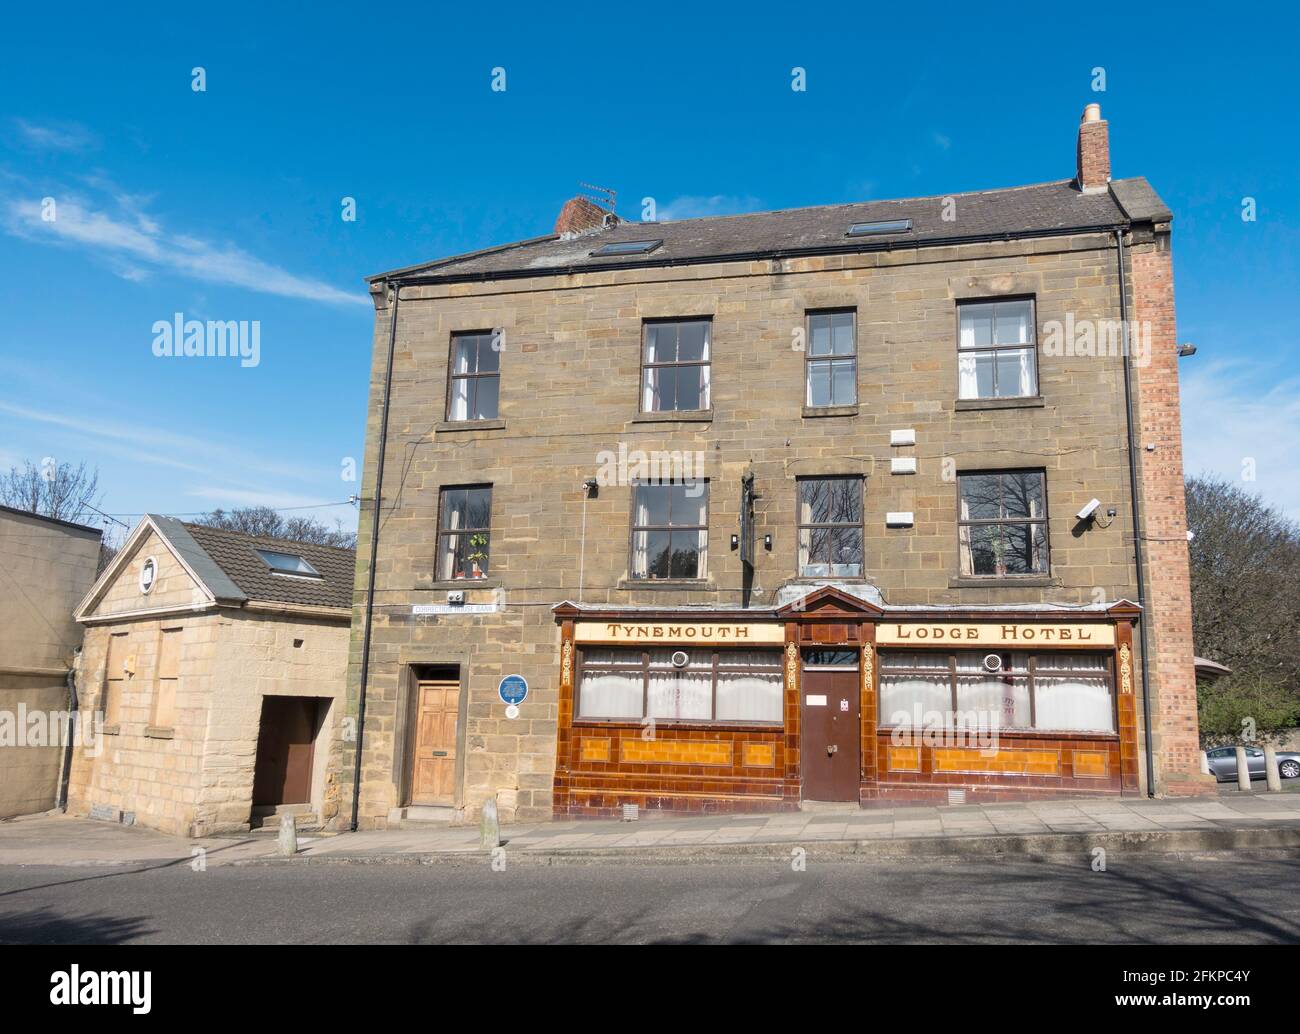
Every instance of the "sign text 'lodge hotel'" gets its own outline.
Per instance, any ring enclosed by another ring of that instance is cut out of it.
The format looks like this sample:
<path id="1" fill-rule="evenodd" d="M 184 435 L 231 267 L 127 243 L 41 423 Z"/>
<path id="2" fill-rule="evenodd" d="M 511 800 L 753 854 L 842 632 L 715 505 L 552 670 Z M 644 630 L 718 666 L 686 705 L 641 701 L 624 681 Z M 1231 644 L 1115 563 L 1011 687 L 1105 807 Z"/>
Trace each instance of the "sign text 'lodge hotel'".
<path id="1" fill-rule="evenodd" d="M 881 645 L 900 646 L 936 643 L 958 643 L 976 646 L 1040 646 L 1047 645 L 1097 647 L 1115 645 L 1114 627 L 1110 624 L 881 622 L 877 627 L 876 642 Z M 656 644 L 689 642 L 716 643 L 780 644 L 785 636 L 781 623 L 632 623 L 601 621 L 581 621 L 575 626 L 575 639 L 580 642 L 637 642 Z"/>

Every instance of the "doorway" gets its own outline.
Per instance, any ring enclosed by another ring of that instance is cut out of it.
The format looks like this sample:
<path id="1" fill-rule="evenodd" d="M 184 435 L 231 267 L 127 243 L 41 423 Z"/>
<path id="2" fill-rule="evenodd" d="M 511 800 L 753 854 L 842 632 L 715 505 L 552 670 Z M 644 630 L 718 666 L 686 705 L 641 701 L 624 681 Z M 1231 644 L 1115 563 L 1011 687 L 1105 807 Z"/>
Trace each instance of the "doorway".
<path id="1" fill-rule="evenodd" d="M 312 697 L 264 696 L 262 703 L 254 774 L 253 807 L 262 807 L 311 803 L 315 741 L 328 700 Z"/>
<path id="2" fill-rule="evenodd" d="M 417 667 L 412 673 L 412 716 L 410 785 L 409 800 L 413 806 L 455 807 L 458 765 L 458 726 L 461 691 L 460 672 L 457 666 Z"/>
<path id="3" fill-rule="evenodd" d="M 819 648 L 804 651 L 801 708 L 801 739 L 802 795 L 804 800 L 827 802 L 860 801 L 861 733 L 858 649 Z"/>

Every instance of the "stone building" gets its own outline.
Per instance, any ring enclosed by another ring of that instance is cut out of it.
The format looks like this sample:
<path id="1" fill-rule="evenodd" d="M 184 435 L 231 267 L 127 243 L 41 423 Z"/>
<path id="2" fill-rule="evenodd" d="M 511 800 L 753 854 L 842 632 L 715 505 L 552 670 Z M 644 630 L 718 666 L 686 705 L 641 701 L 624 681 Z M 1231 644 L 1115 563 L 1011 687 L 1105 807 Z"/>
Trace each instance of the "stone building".
<path id="1" fill-rule="evenodd" d="M 345 728 L 342 710 L 355 554 L 352 550 L 253 536 L 147 514 L 77 608 L 75 616 L 86 632 L 77 674 L 84 708 L 98 715 L 103 730 L 95 743 L 76 749 L 70 782 L 69 813 L 136 823 L 183 836 L 246 830 L 287 811 L 304 825 L 330 821 L 339 806 L 332 759 Z"/>
<path id="2" fill-rule="evenodd" d="M 610 815 L 627 805 L 669 811 L 792 808 L 809 801 L 983 800 L 1025 796 L 1208 792 L 1198 757 L 1170 241 L 1172 215 L 1144 178 L 1111 179 L 1106 121 L 1091 104 L 1079 124 L 1073 178 L 1007 189 L 660 223 L 627 224 L 584 197 L 567 202 L 551 235 L 394 271 L 370 280 L 376 318 L 348 701 L 362 744 L 346 744 L 340 776 L 360 827 L 471 816 L 491 797 L 505 816 Z"/>
<path id="3" fill-rule="evenodd" d="M 0 818 L 46 811 L 57 806 L 66 743 L 75 732 L 67 723 L 71 704 L 69 679 L 81 641 L 81 630 L 72 617 L 72 609 L 95 579 L 102 532 L 98 529 L 0 506 Z"/>

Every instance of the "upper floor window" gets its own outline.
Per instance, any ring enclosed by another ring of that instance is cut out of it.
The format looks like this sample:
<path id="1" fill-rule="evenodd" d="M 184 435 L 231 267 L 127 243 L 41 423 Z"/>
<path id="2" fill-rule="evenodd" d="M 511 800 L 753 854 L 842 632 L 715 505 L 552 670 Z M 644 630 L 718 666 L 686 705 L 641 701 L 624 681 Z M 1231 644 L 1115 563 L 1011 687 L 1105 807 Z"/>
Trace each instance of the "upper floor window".
<path id="1" fill-rule="evenodd" d="M 488 571 L 490 543 L 491 485 L 447 488 L 441 489 L 440 498 L 438 536 L 439 555 L 438 564 L 438 577 L 442 580 L 485 576 Z"/>
<path id="2" fill-rule="evenodd" d="M 851 311 L 812 313 L 808 315 L 806 362 L 806 404 L 810 407 L 846 406 L 856 404 L 856 376 L 855 314 Z"/>
<path id="3" fill-rule="evenodd" d="M 1044 472 L 1040 470 L 961 474 L 958 478 L 959 494 L 959 537 L 961 572 L 965 576 L 1005 576 L 1047 574 L 1049 570 L 1048 531 Z"/>
<path id="4" fill-rule="evenodd" d="M 710 356 L 711 320 L 705 319 L 646 322 L 644 328 L 641 411 L 646 412 L 698 411 L 710 409 Z"/>
<path id="5" fill-rule="evenodd" d="M 631 574 L 636 579 L 702 579 L 707 577 L 708 501 L 708 483 L 702 480 L 643 482 L 634 485 Z"/>
<path id="6" fill-rule="evenodd" d="M 1036 344 L 1034 325 L 1034 302 L 1030 299 L 992 302 L 963 302 L 958 305 L 959 331 L 958 347 L 959 399 L 971 399 L 1033 396 L 1037 394 Z"/>
<path id="7" fill-rule="evenodd" d="M 798 528 L 799 572 L 801 577 L 861 577 L 863 573 L 863 505 L 862 478 L 855 477 L 805 478 L 798 480 L 799 504 Z"/>
<path id="8" fill-rule="evenodd" d="M 456 333 L 452 335 L 447 413 L 447 420 L 452 421 L 495 419 L 499 414 L 500 351 L 494 331 Z"/>

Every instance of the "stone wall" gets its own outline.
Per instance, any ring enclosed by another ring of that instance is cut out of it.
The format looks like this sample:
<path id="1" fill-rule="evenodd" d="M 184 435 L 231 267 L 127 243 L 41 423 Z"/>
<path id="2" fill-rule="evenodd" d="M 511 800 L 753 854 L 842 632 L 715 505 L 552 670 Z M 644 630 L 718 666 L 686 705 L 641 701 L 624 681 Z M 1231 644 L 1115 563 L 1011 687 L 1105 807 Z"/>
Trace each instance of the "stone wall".
<path id="1" fill-rule="evenodd" d="M 81 630 L 71 615 L 95 579 L 101 534 L 95 529 L 81 528 L 0 509 L 0 818 L 41 812 L 56 806 L 63 754 L 62 746 L 50 739 L 58 731 L 50 716 L 66 711 L 70 702 L 65 679 L 81 644 Z"/>
<path id="2" fill-rule="evenodd" d="M 737 604 L 741 594 L 741 566 L 727 542 L 737 527 L 741 474 L 753 468 L 759 493 L 754 603 L 763 603 L 796 572 L 795 477 L 859 473 L 866 478 L 865 569 L 890 604 L 1094 603 L 1135 597 L 1120 356 L 1038 355 L 1042 399 L 1013 407 L 977 408 L 957 404 L 956 300 L 1034 295 L 1037 323 L 1118 319 L 1118 279 L 1112 240 L 1103 234 L 1053 239 L 815 258 L 406 288 L 400 300 L 363 758 L 362 825 L 383 825 L 398 799 L 405 748 L 406 664 L 451 662 L 469 670 L 463 782 L 457 803 L 471 816 L 487 797 L 505 791 L 525 818 L 550 815 L 556 729 L 559 637 L 549 608 L 566 598 L 613 605 Z M 701 452 L 710 486 L 709 578 L 703 586 L 665 588 L 628 582 L 631 488 L 603 487 L 587 502 L 584 544 L 582 485 L 622 443 L 627 449 Z M 1051 577 L 1015 586 L 966 585 L 958 575 L 956 472 L 1015 467 L 1045 467 L 1050 517 Z M 643 319 L 712 316 L 712 414 L 703 421 L 637 415 Z M 858 311 L 858 407 L 846 416 L 803 415 L 804 355 L 791 346 L 808 310 L 843 307 Z M 490 576 L 477 584 L 438 582 L 434 565 L 439 486 L 493 484 Z M 470 430 L 442 425 L 451 332 L 503 329 L 500 421 Z M 381 309 L 376 321 L 358 566 L 359 588 L 349 672 L 349 713 L 355 713 L 380 407 L 390 309 Z M 469 602 L 505 597 L 499 614 L 413 617 L 411 604 L 445 602 L 448 589 L 468 589 Z M 517 720 L 507 719 L 495 689 L 501 675 L 523 673 L 532 688 Z M 1117 515 L 1081 529 L 1073 516 L 1093 496 Z M 890 447 L 891 429 L 915 429 L 915 447 Z M 914 527 L 885 528 L 890 511 L 912 511 Z M 894 456 L 916 458 L 917 474 L 890 474 Z M 341 778 L 351 781 L 351 759 L 344 757 Z"/>

